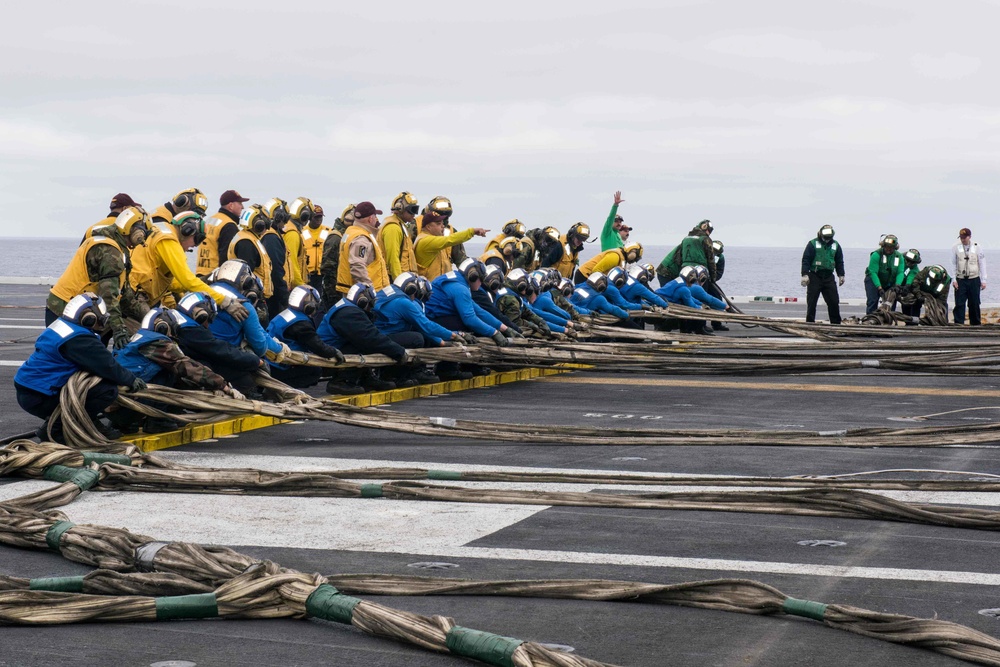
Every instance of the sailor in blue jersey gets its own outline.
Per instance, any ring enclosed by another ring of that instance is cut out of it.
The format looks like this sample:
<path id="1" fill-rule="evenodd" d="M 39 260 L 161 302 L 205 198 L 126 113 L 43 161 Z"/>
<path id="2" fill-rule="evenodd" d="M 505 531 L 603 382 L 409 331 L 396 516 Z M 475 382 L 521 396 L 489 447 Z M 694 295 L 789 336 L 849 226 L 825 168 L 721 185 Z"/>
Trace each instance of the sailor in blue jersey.
<path id="1" fill-rule="evenodd" d="M 373 321 L 373 310 L 376 294 L 369 284 L 357 283 L 328 311 L 318 329 L 318 334 L 326 343 L 339 349 L 346 354 L 384 354 L 400 364 L 410 364 L 414 361 L 408 349 L 422 347 L 423 335 L 412 332 L 400 332 L 387 335 L 378 330 Z M 397 383 L 382 377 L 369 369 L 359 375 L 345 371 L 340 374 L 340 381 L 330 388 L 336 390 L 343 383 L 361 384 L 365 389 L 381 391 L 402 387 L 414 386 L 417 382 L 411 377 L 414 369 L 410 368 L 397 375 Z"/>
<path id="2" fill-rule="evenodd" d="M 321 304 L 322 298 L 316 289 L 308 285 L 300 285 L 290 290 L 288 307 L 272 319 L 268 325 L 267 334 L 292 350 L 344 362 L 344 357 L 340 350 L 324 342 L 318 334 L 313 318 Z M 290 386 L 297 388 L 305 388 L 317 384 L 324 373 L 324 369 L 310 366 L 299 366 L 283 365 L 274 360 L 270 365 L 272 376 Z"/>
<path id="3" fill-rule="evenodd" d="M 432 283 L 433 289 L 426 307 L 427 317 L 450 330 L 461 331 L 469 331 L 478 335 L 492 338 L 497 345 L 504 346 L 509 344 L 507 335 L 508 327 L 484 310 L 473 301 L 472 291 L 480 289 L 485 272 L 483 263 L 471 257 L 462 262 L 458 269 L 450 271 L 436 278 Z"/>
<path id="4" fill-rule="evenodd" d="M 553 338 L 553 332 L 563 333 L 565 328 L 557 324 L 551 324 L 531 308 L 528 302 L 529 297 L 535 289 L 524 269 L 517 268 L 510 271 L 507 275 L 503 287 L 498 290 L 496 304 L 501 311 L 523 331 L 527 331 L 538 337 Z"/>
<path id="5" fill-rule="evenodd" d="M 608 286 L 607 276 L 599 271 L 594 271 L 586 280 L 576 285 L 570 300 L 574 306 L 581 307 L 593 313 L 600 313 L 613 315 L 621 320 L 628 320 L 630 314 L 625 310 L 609 302 L 603 295 Z"/>
<path id="6" fill-rule="evenodd" d="M 485 271 L 480 289 L 471 292 L 473 300 L 477 305 L 505 325 L 514 337 L 520 337 L 522 328 L 499 308 L 496 302 L 498 293 L 504 283 L 504 273 L 494 265 L 484 265 Z"/>
<path id="7" fill-rule="evenodd" d="M 91 292 L 86 292 L 70 299 L 61 315 L 50 324 L 35 342 L 35 350 L 15 374 L 14 381 L 17 402 L 22 409 L 46 422 L 36 433 L 43 440 L 50 440 L 46 434 L 49 418 L 59 405 L 59 393 L 74 373 L 83 370 L 102 379 L 84 398 L 84 409 L 100 432 L 110 439 L 119 438 L 121 433 L 100 421 L 98 416 L 117 399 L 119 386 L 127 387 L 130 392 L 145 389 L 147 383 L 117 363 L 96 332 L 105 329 L 109 318 L 108 310 L 102 298 Z M 61 424 L 54 424 L 51 429 L 53 440 L 63 441 Z"/>
<path id="8" fill-rule="evenodd" d="M 263 396 L 257 389 L 253 375 L 258 368 L 265 369 L 266 362 L 255 354 L 214 336 L 209 327 L 219 312 L 213 300 L 201 292 L 189 292 L 178 301 L 177 308 L 169 313 L 173 321 L 175 338 L 184 354 L 206 365 L 223 377 L 243 394 L 252 399 L 259 399 Z"/>
<path id="9" fill-rule="evenodd" d="M 242 303 L 250 315 L 241 322 L 221 310 L 208 327 L 216 337 L 236 347 L 244 344 L 259 357 L 280 363 L 289 351 L 288 347 L 267 333 L 261 324 L 254 305 L 263 298 L 263 285 L 246 262 L 242 260 L 228 260 L 209 276 L 209 283 L 213 289 Z"/>
<path id="10" fill-rule="evenodd" d="M 636 264 L 629 268 L 627 279 L 620 291 L 625 298 L 634 301 L 665 308 L 669 305 L 665 300 L 648 287 L 649 281 L 656 275 L 652 265 Z"/>
<path id="11" fill-rule="evenodd" d="M 708 270 L 700 266 L 687 266 L 682 268 L 679 276 L 656 290 L 656 293 L 671 303 L 676 303 L 690 307 L 699 309 L 705 306 L 717 310 L 730 310 L 723 301 L 712 296 L 706 292 L 699 282 L 702 278 L 707 280 Z M 681 332 L 712 335 L 711 329 L 706 329 L 703 321 L 697 321 L 681 320 Z"/>
<path id="12" fill-rule="evenodd" d="M 557 272 L 553 277 L 548 269 L 533 271 L 528 277 L 530 288 L 524 299 L 527 306 L 550 326 L 551 330 L 561 333 L 573 334 L 572 314 L 556 305 L 552 298 L 551 290 L 558 282 L 560 277 Z"/>
<path id="13" fill-rule="evenodd" d="M 568 312 L 572 315 L 576 315 L 576 320 L 581 321 L 583 317 L 592 315 L 591 310 L 578 304 L 572 302 L 572 298 L 575 288 L 574 283 L 568 278 L 562 277 L 560 273 L 559 283 L 557 287 L 551 290 L 553 302 Z"/>
<path id="14" fill-rule="evenodd" d="M 626 285 L 628 275 L 622 267 L 614 267 L 607 272 L 608 286 L 603 295 L 612 303 L 628 311 L 639 311 L 643 310 L 642 302 L 636 301 L 632 301 L 624 297 L 620 289 Z"/>

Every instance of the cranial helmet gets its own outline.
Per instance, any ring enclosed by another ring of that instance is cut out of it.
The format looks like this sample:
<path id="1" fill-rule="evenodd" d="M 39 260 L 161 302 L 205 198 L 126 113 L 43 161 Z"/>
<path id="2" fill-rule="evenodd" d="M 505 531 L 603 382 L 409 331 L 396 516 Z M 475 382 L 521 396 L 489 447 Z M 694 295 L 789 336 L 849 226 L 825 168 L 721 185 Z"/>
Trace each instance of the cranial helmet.
<path id="1" fill-rule="evenodd" d="M 574 238 L 578 239 L 582 243 L 588 241 L 591 233 L 589 226 L 581 222 L 577 222 L 568 229 L 567 234 L 567 240 Z"/>
<path id="2" fill-rule="evenodd" d="M 294 223 L 299 226 L 307 224 L 311 221 L 315 213 L 314 207 L 310 199 L 303 197 L 299 197 L 292 201 L 288 209 L 289 219 Z"/>
<path id="3" fill-rule="evenodd" d="M 376 295 L 372 287 L 367 284 L 359 283 L 352 286 L 344 298 L 349 302 L 357 306 L 366 312 L 371 310 L 376 299 Z"/>
<path id="4" fill-rule="evenodd" d="M 486 274 L 486 268 L 482 261 L 475 258 L 468 258 L 462 262 L 458 268 L 459 273 L 463 275 L 467 283 L 471 283 L 477 280 L 483 280 Z"/>
<path id="5" fill-rule="evenodd" d="M 543 270 L 536 270 L 527 275 L 528 281 L 533 290 L 540 293 L 549 288 L 549 279 L 547 271 Z M 507 277 L 510 278 L 510 272 Z"/>
<path id="6" fill-rule="evenodd" d="M 252 270 L 247 262 L 237 259 L 231 259 L 221 264 L 212 275 L 209 282 L 220 282 L 225 283 L 235 288 L 254 303 L 262 297 L 262 287 L 259 280 Z"/>
<path id="7" fill-rule="evenodd" d="M 575 288 L 573 282 L 567 278 L 563 277 L 560 280 L 558 287 L 560 292 L 563 296 L 568 298 L 573 292 Z"/>
<path id="8" fill-rule="evenodd" d="M 628 269 L 628 275 L 645 286 L 649 283 L 649 277 L 646 267 L 640 264 L 636 264 Z"/>
<path id="9" fill-rule="evenodd" d="M 626 262 L 631 263 L 637 262 L 642 258 L 643 248 L 641 244 L 637 242 L 631 242 L 624 245 L 622 249 L 625 255 Z"/>
<path id="10" fill-rule="evenodd" d="M 698 229 L 700 229 L 710 235 L 715 230 L 710 220 L 706 219 L 701 221 L 698 225 Z"/>
<path id="11" fill-rule="evenodd" d="M 697 278 L 699 284 L 705 284 L 709 277 L 709 273 L 706 267 L 698 265 L 694 267 Z"/>
<path id="12" fill-rule="evenodd" d="M 215 318 L 218 312 L 217 304 L 212 298 L 205 294 L 200 292 L 189 292 L 181 298 L 177 305 L 177 310 L 200 325 L 207 327 Z"/>
<path id="13" fill-rule="evenodd" d="M 912 264 L 919 264 L 921 260 L 921 256 L 919 250 L 911 248 L 904 255 L 904 259 L 907 263 Z"/>
<path id="14" fill-rule="evenodd" d="M 835 234 L 834 228 L 830 225 L 824 225 L 819 229 L 818 235 L 822 241 L 829 241 L 833 239 Z"/>
<path id="15" fill-rule="evenodd" d="M 419 289 L 418 296 L 419 300 L 425 303 L 428 301 L 432 293 L 432 282 L 423 276 L 418 276 Z"/>
<path id="16" fill-rule="evenodd" d="M 436 196 L 427 203 L 427 210 L 438 214 L 447 218 L 451 216 L 453 212 L 452 203 L 447 197 L 440 196 Z"/>
<path id="17" fill-rule="evenodd" d="M 141 322 L 140 329 L 151 331 L 167 336 L 171 336 L 174 332 L 174 321 L 167 312 L 168 309 L 160 307 L 154 307 L 145 314 Z"/>
<path id="18" fill-rule="evenodd" d="M 487 290 L 491 292 L 495 292 L 499 290 L 503 283 L 504 276 L 500 268 L 495 265 L 491 264 L 489 265 L 485 265 L 485 274 L 482 280 L 482 286 Z"/>
<path id="19" fill-rule="evenodd" d="M 724 251 L 724 245 L 722 241 L 718 240 L 713 240 L 712 246 L 713 248 L 713 252 L 716 257 L 720 257 Z"/>
<path id="20" fill-rule="evenodd" d="M 319 307 L 321 301 L 321 297 L 318 291 L 313 287 L 306 285 L 299 285 L 292 289 L 289 295 L 288 305 L 290 309 L 300 312 L 310 317 L 316 313 Z"/>
<path id="21" fill-rule="evenodd" d="M 896 236 L 891 234 L 887 234 L 881 240 L 880 244 L 883 249 L 890 249 L 893 251 L 897 251 L 899 247 L 899 242 Z"/>
<path id="22" fill-rule="evenodd" d="M 201 214 L 191 211 L 185 211 L 179 213 L 174 216 L 171 222 L 177 229 L 179 235 L 182 239 L 186 238 L 193 237 L 196 245 L 198 245 L 205 240 L 205 235 L 204 220 Z"/>
<path id="23" fill-rule="evenodd" d="M 560 233 L 558 229 L 551 226 L 546 226 L 542 231 L 543 235 L 551 239 L 556 242 L 560 242 Z"/>
<path id="24" fill-rule="evenodd" d="M 121 233 L 135 245 L 142 244 L 148 236 L 150 227 L 150 218 L 144 209 L 139 206 L 130 206 L 123 209 L 116 218 L 114 223 Z"/>
<path id="25" fill-rule="evenodd" d="M 695 266 L 683 266 L 679 272 L 679 277 L 681 277 L 688 286 L 693 285 L 698 279 L 697 271 Z"/>
<path id="26" fill-rule="evenodd" d="M 208 199 L 200 189 L 196 188 L 188 188 L 177 193 L 172 200 L 175 211 L 179 212 L 188 211 L 192 211 L 202 215 L 206 213 L 208 205 Z"/>
<path id="27" fill-rule="evenodd" d="M 419 206 L 417 198 L 410 193 L 405 191 L 398 194 L 392 202 L 391 207 L 391 211 L 405 211 L 411 214 L 416 215 L 419 211 Z"/>
<path id="28" fill-rule="evenodd" d="M 510 220 L 504 224 L 501 231 L 507 237 L 513 236 L 519 239 L 525 236 L 526 228 L 522 222 L 515 218 Z"/>
<path id="29" fill-rule="evenodd" d="M 287 202 L 276 197 L 269 200 L 263 205 L 263 209 L 267 216 L 270 220 L 274 228 L 279 229 L 288 221 L 289 217 Z"/>
<path id="30" fill-rule="evenodd" d="M 599 293 L 603 293 L 608 287 L 608 279 L 606 275 L 599 271 L 595 271 L 588 277 L 586 282 L 590 285 Z"/>
<path id="31" fill-rule="evenodd" d="M 507 236 L 500 241 L 499 248 L 501 254 L 507 255 L 509 249 L 512 256 L 516 256 L 519 252 L 521 244 L 518 238 L 514 236 Z"/>
<path id="32" fill-rule="evenodd" d="M 355 204 L 350 204 L 344 208 L 341 215 L 341 220 L 346 226 L 350 226 L 354 222 L 354 218 Z"/>
<path id="33" fill-rule="evenodd" d="M 507 273 L 505 284 L 516 293 L 523 296 L 528 293 L 530 286 L 530 282 L 528 274 L 522 268 L 516 268 Z"/>
<path id="34" fill-rule="evenodd" d="M 270 224 L 270 220 L 260 204 L 254 204 L 249 207 L 244 209 L 240 216 L 239 226 L 248 230 L 259 237 L 265 232 Z"/>
<path id="35" fill-rule="evenodd" d="M 406 296 L 414 297 L 418 295 L 420 290 L 419 283 L 419 277 L 416 273 L 410 272 L 403 272 L 397 276 L 393 283 L 393 285 L 400 289 Z"/>
<path id="36" fill-rule="evenodd" d="M 627 273 L 620 267 L 615 267 L 608 271 L 607 276 L 608 281 L 617 288 L 621 288 L 625 283 L 627 279 Z"/>
<path id="37" fill-rule="evenodd" d="M 91 330 L 96 331 L 104 329 L 107 325 L 109 317 L 107 307 L 102 297 L 92 292 L 85 292 L 72 298 L 65 307 L 60 317 L 70 322 Z"/>

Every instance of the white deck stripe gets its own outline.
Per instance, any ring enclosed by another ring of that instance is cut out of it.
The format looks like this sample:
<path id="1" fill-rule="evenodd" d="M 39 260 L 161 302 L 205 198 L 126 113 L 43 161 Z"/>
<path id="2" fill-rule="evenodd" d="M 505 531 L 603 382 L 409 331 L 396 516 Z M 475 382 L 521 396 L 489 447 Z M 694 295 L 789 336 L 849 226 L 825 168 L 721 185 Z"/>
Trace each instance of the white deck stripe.
<path id="1" fill-rule="evenodd" d="M 26 329 L 41 330 L 45 329 L 44 324 L 40 324 L 36 325 L 0 325 L 0 329 Z"/>
<path id="2" fill-rule="evenodd" d="M 10 360 L 0 360 L 0 367 L 6 366 L 9 367 L 19 367 L 25 363 L 24 361 Z"/>

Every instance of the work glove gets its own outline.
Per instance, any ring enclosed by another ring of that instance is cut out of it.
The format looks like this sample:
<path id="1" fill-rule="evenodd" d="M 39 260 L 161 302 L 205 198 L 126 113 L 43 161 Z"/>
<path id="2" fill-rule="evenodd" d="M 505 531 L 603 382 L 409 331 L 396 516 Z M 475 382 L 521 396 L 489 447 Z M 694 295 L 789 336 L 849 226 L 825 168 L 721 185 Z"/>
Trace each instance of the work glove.
<path id="1" fill-rule="evenodd" d="M 416 360 L 415 355 L 409 350 L 404 349 L 404 353 L 403 357 L 399 360 L 398 364 L 413 364 Z"/>
<path id="2" fill-rule="evenodd" d="M 123 348 L 130 342 L 131 335 L 126 327 L 120 327 L 115 329 L 113 335 L 113 346 L 115 350 Z"/>
<path id="3" fill-rule="evenodd" d="M 226 394 L 235 399 L 242 400 L 246 400 L 246 397 L 239 391 L 231 385 L 227 385 L 227 387 L 222 391 Z"/>
<path id="4" fill-rule="evenodd" d="M 332 358 L 336 360 L 337 363 L 345 363 L 346 359 L 343 353 L 339 349 L 333 348 L 334 355 Z"/>
<path id="5" fill-rule="evenodd" d="M 133 382 L 129 388 L 129 393 L 134 393 L 143 390 L 147 388 L 147 384 L 141 377 L 136 377 Z"/>
<path id="6" fill-rule="evenodd" d="M 491 337 L 494 342 L 500 347 L 504 347 L 510 344 L 508 339 L 502 331 L 497 330 L 497 331 L 493 333 Z"/>
<path id="7" fill-rule="evenodd" d="M 235 298 L 231 296 L 226 296 L 221 303 L 221 308 L 238 322 L 242 323 L 244 321 L 248 318 L 249 314 L 246 308 Z"/>
<path id="8" fill-rule="evenodd" d="M 838 281 L 839 286 L 843 286 L 845 282 L 845 276 L 839 276 Z"/>
<path id="9" fill-rule="evenodd" d="M 801 286 L 806 287 L 808 286 L 809 282 L 809 276 L 804 274 L 801 278 L 800 282 Z"/>
<path id="10" fill-rule="evenodd" d="M 463 339 L 466 344 L 477 344 L 477 339 L 472 333 L 464 332 L 459 332 L 459 336 Z"/>
<path id="11" fill-rule="evenodd" d="M 515 329 L 509 328 L 506 333 L 509 333 L 511 339 L 523 339 L 526 337 Z"/>
<path id="12" fill-rule="evenodd" d="M 267 350 L 266 355 L 268 359 L 276 363 L 281 363 L 291 355 L 291 350 L 285 342 L 277 341 L 281 347 L 280 351 L 274 352 Z"/>

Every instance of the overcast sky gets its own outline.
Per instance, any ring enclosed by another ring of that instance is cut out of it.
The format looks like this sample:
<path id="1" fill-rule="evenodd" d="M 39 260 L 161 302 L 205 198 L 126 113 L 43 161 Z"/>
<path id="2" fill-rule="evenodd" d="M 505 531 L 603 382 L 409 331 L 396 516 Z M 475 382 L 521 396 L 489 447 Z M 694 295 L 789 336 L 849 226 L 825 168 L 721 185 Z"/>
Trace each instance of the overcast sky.
<path id="1" fill-rule="evenodd" d="M 411 191 L 424 203 L 437 194 L 453 199 L 455 227 L 482 226 L 495 230 L 515 216 L 531 227 L 586 221 L 599 231 L 617 188 L 627 200 L 620 211 L 640 242 L 674 244 L 699 220 L 709 217 L 726 245 L 801 246 L 828 222 L 844 246 L 874 247 L 882 233 L 897 233 L 904 247 L 948 248 L 964 225 L 988 248 L 996 242 L 997 168 L 1000 156 L 1000 87 L 997 83 L 999 6 L 997 2 L 801 1 L 510 2 L 494 3 L 394 2 L 165 2 L 89 2 L 13 3 L 6 11 L 7 32 L 0 44 L 0 192 L 6 205 L 0 221 L 3 236 L 75 236 L 105 214 L 111 195 L 124 190 L 151 210 L 182 188 L 200 187 L 214 204 L 223 190 L 234 187 L 254 201 L 308 196 L 334 214 L 350 202 L 369 199 L 385 210 L 399 190 Z"/>

